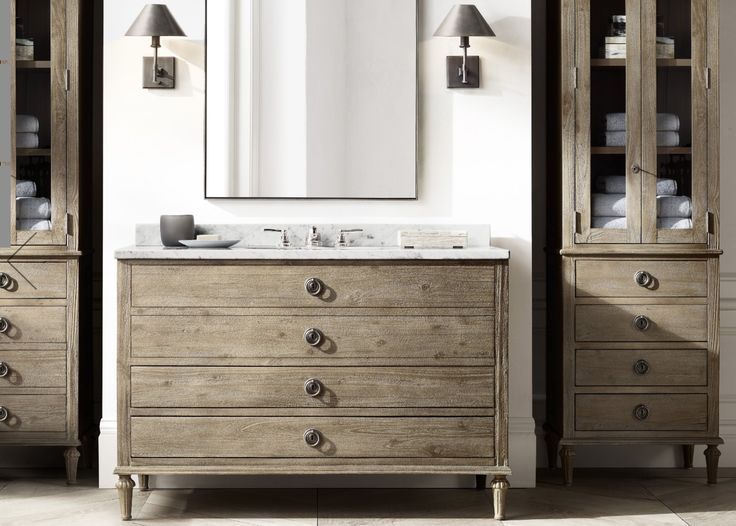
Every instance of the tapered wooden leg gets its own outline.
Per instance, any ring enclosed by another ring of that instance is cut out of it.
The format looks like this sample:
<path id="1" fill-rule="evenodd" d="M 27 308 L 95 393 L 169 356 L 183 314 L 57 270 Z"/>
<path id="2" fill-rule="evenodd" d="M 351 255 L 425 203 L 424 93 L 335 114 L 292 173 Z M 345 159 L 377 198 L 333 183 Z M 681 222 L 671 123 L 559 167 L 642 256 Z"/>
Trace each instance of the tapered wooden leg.
<path id="1" fill-rule="evenodd" d="M 143 492 L 147 492 L 150 491 L 149 484 L 149 475 L 140 474 L 138 475 L 139 483 L 139 491 Z"/>
<path id="2" fill-rule="evenodd" d="M 574 447 L 570 446 L 562 446 L 559 452 L 562 463 L 563 478 L 565 486 L 571 486 L 573 481 L 574 459 L 575 454 Z"/>
<path id="3" fill-rule="evenodd" d="M 709 445 L 704 453 L 706 458 L 708 484 L 713 485 L 717 484 L 718 480 L 718 469 L 719 459 L 721 455 L 717 445 Z"/>
<path id="4" fill-rule="evenodd" d="M 694 461 L 694 453 L 695 445 L 684 445 L 682 446 L 684 465 L 684 469 L 692 469 Z"/>
<path id="5" fill-rule="evenodd" d="M 559 438 L 557 434 L 548 427 L 545 426 L 546 433 L 545 434 L 545 441 L 547 449 L 548 464 L 548 468 L 553 470 L 557 468 L 557 460 L 559 444 Z"/>
<path id="6" fill-rule="evenodd" d="M 130 475 L 119 475 L 116 485 L 118 492 L 122 520 L 127 521 L 131 520 L 132 516 L 132 506 L 133 488 L 136 486 Z"/>
<path id="7" fill-rule="evenodd" d="M 78 463 L 80 454 L 76 447 L 69 447 L 64 451 L 65 467 L 66 468 L 67 484 L 73 485 L 77 483 L 77 477 Z"/>
<path id="8" fill-rule="evenodd" d="M 484 490 L 486 487 L 486 483 L 487 479 L 486 475 L 475 475 L 476 490 Z"/>
<path id="9" fill-rule="evenodd" d="M 494 520 L 504 520 L 506 516 L 506 502 L 507 492 L 509 488 L 509 484 L 505 476 L 496 476 L 491 485 L 493 498 L 494 514 Z"/>

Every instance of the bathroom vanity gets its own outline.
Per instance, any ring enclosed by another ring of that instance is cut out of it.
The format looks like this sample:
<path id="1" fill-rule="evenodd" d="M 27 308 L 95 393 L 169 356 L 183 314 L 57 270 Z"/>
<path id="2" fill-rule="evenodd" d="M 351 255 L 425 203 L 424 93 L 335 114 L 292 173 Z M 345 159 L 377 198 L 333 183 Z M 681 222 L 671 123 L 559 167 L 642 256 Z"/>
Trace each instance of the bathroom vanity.
<path id="1" fill-rule="evenodd" d="M 490 476 L 496 518 L 503 518 L 508 474 L 508 251 L 492 248 L 470 248 L 462 250 L 407 250 L 398 248 L 169 250 L 158 247 L 136 247 L 116 252 L 119 261 L 118 400 L 118 487 L 123 519 L 130 519 L 134 473 L 145 490 L 149 476 L 167 474 L 247 475 L 264 474 L 474 474 L 479 488 L 486 488 L 485 477 Z"/>

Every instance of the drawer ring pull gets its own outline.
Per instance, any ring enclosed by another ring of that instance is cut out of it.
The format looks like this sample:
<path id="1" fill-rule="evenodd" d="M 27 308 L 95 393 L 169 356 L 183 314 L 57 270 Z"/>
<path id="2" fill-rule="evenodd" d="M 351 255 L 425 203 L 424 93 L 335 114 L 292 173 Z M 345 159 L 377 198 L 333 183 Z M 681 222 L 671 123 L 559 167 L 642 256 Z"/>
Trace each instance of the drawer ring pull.
<path id="1" fill-rule="evenodd" d="M 10 326 L 9 322 L 6 318 L 0 317 L 0 333 L 6 333 Z"/>
<path id="2" fill-rule="evenodd" d="M 9 415 L 9 413 L 7 409 L 5 408 L 6 407 L 0 406 L 0 422 L 2 422 L 6 421 Z"/>
<path id="3" fill-rule="evenodd" d="M 322 293 L 323 289 L 323 285 L 321 281 L 317 278 L 312 277 L 307 279 L 304 284 L 306 292 L 312 296 L 318 296 Z"/>
<path id="4" fill-rule="evenodd" d="M 638 315 L 633 319 L 633 324 L 636 329 L 643 332 L 648 330 L 651 324 L 650 320 L 644 315 Z"/>
<path id="5" fill-rule="evenodd" d="M 0 288 L 5 289 L 7 289 L 10 285 L 12 281 L 9 275 L 3 272 L 0 272 Z"/>
<path id="6" fill-rule="evenodd" d="M 322 391 L 322 384 L 319 380 L 314 378 L 309 378 L 311 379 L 306 380 L 304 384 L 304 389 L 305 393 L 311 397 L 317 397 Z"/>
<path id="7" fill-rule="evenodd" d="M 636 406 L 634 410 L 634 415 L 637 420 L 643 421 L 647 419 L 649 415 L 649 410 L 647 406 L 643 404 L 639 404 L 641 405 Z"/>
<path id="8" fill-rule="evenodd" d="M 323 336 L 322 332 L 318 329 L 314 328 L 308 328 L 304 333 L 304 339 L 306 343 L 313 347 L 317 347 L 321 344 L 323 340 Z"/>
<path id="9" fill-rule="evenodd" d="M 10 370 L 8 366 L 5 362 L 0 362 L 0 378 L 5 377 L 8 375 Z"/>
<path id="10" fill-rule="evenodd" d="M 647 361 L 642 359 L 635 362 L 634 367 L 634 371 L 636 375 L 642 376 L 647 374 L 650 370 L 650 366 Z"/>
<path id="11" fill-rule="evenodd" d="M 320 444 L 321 440 L 321 436 L 319 431 L 310 428 L 305 431 L 303 436 L 306 444 L 311 447 L 315 448 Z"/>
<path id="12" fill-rule="evenodd" d="M 635 281 L 640 287 L 645 288 L 649 287 L 653 282 L 653 276 L 646 271 L 639 271 L 635 274 L 634 279 Z"/>

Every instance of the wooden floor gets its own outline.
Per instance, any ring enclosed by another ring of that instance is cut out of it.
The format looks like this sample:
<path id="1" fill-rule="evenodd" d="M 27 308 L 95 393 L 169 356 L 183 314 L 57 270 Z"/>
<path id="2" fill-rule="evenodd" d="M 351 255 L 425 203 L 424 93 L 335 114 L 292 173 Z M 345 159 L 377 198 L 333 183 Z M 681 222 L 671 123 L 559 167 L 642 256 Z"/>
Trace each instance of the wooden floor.
<path id="1" fill-rule="evenodd" d="M 389 525 L 436 526 L 474 526 L 497 524 L 490 518 L 491 504 L 487 492 L 451 489 L 286 489 L 224 490 L 155 490 L 149 493 L 135 492 L 132 525 L 210 525 L 359 526 Z M 598 471 L 578 470 L 576 485 L 569 489 L 560 485 L 558 475 L 541 471 L 537 489 L 512 489 L 509 496 L 507 525 L 607 525 L 653 526 L 664 525 L 736 525 L 736 471 L 723 470 L 725 476 L 718 486 L 707 487 L 700 470 Z M 61 472 L 43 473 L 16 472 L 0 473 L 0 525 L 35 525 L 100 526 L 125 524 L 118 519 L 118 504 L 115 490 L 97 489 L 95 478 L 85 477 L 77 487 L 66 487 Z"/>

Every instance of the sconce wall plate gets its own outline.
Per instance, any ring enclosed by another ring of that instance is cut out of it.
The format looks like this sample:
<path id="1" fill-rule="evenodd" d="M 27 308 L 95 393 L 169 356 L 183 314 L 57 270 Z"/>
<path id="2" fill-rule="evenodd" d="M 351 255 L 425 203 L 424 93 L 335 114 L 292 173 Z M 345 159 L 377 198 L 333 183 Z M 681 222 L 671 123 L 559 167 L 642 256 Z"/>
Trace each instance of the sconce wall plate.
<path id="1" fill-rule="evenodd" d="M 468 56 L 466 64 L 466 77 L 467 83 L 463 83 L 462 72 L 463 56 L 446 56 L 447 80 L 447 88 L 451 89 L 466 88 L 480 88 L 480 56 Z"/>
<path id="2" fill-rule="evenodd" d="M 154 57 L 143 57 L 142 63 L 143 65 L 143 88 L 148 89 L 175 89 L 175 57 L 158 57 L 158 63 L 159 69 L 158 82 L 154 82 L 153 75 Z"/>

